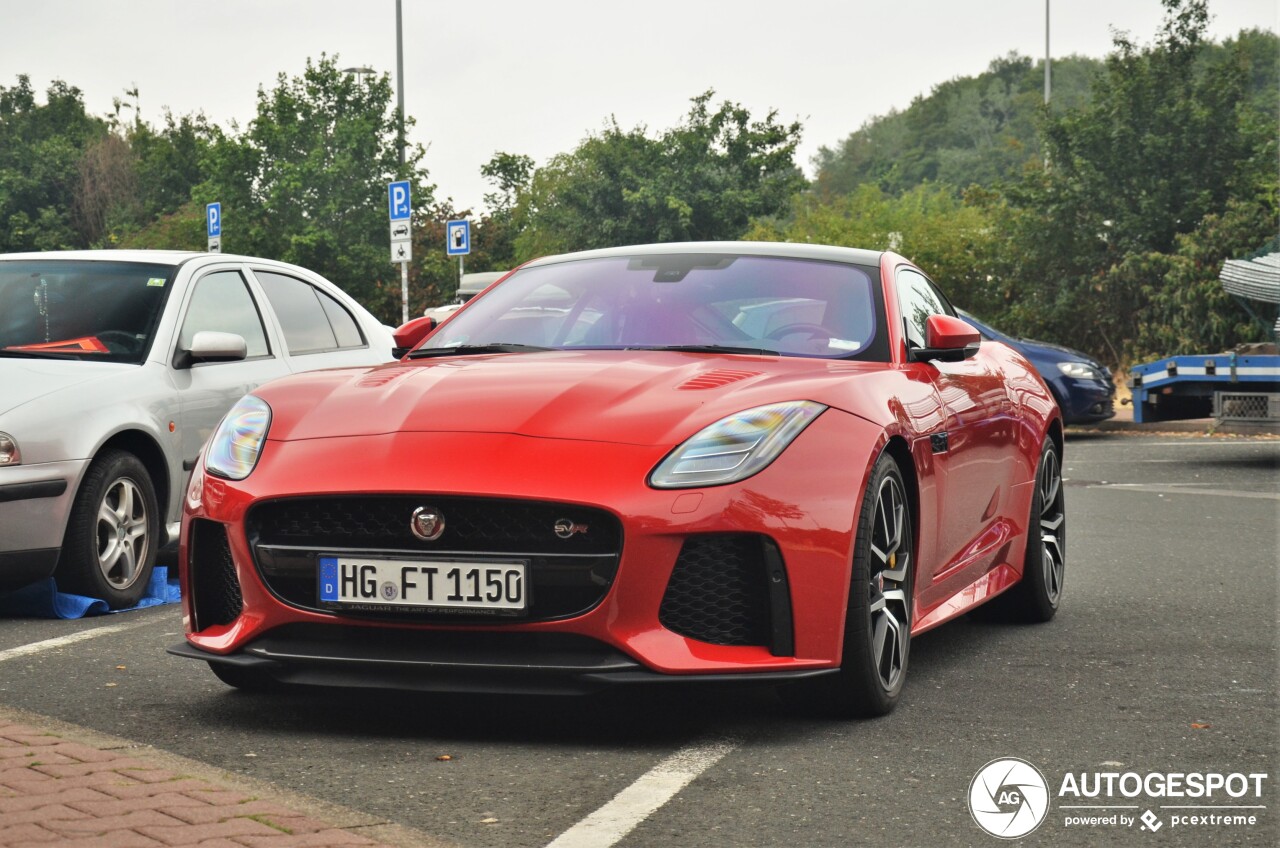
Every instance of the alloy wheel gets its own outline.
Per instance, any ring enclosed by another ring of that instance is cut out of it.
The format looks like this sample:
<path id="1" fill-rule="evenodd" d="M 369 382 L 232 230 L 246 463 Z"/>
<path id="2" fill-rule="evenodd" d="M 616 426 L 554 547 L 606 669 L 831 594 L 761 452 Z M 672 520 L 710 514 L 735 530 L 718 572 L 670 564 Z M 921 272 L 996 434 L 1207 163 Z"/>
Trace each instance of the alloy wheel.
<path id="1" fill-rule="evenodd" d="M 889 475 L 882 480 L 877 496 L 872 528 L 870 572 L 870 605 L 872 650 L 881 684 L 887 690 L 895 689 L 905 668 L 905 645 L 909 635 L 910 617 L 908 595 L 911 543 L 907 529 L 906 500 L 901 486 L 896 477 Z"/>
<path id="2" fill-rule="evenodd" d="M 142 564 L 146 561 L 149 543 L 146 501 L 135 482 L 128 478 L 117 478 L 106 490 L 98 509 L 96 525 L 98 567 L 109 585 L 117 589 L 126 589 L 138 579 Z"/>
<path id="3" fill-rule="evenodd" d="M 1055 451 L 1045 451 L 1038 476 L 1039 498 L 1041 513 L 1039 518 L 1042 554 L 1041 562 L 1046 598 L 1055 607 L 1061 595 L 1065 570 L 1065 513 L 1062 492 L 1061 466 Z"/>

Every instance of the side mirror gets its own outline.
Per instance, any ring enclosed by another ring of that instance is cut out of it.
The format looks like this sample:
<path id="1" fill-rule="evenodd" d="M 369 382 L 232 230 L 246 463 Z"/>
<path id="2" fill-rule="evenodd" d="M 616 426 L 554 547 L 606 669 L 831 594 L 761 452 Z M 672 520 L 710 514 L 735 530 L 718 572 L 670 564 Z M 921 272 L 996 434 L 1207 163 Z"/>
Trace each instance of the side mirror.
<path id="1" fill-rule="evenodd" d="M 926 322 L 926 347 L 910 350 L 911 361 L 934 361 L 955 362 L 970 358 L 976 355 L 980 342 L 980 334 L 975 328 L 960 319 L 950 316 L 937 314 L 929 316 Z"/>
<path id="2" fill-rule="evenodd" d="M 247 356 L 247 345 L 245 339 L 238 334 L 214 331 L 198 331 L 193 337 L 190 349 L 185 350 L 179 349 L 175 356 L 174 367 L 179 368 L 188 368 L 196 362 L 237 361 L 244 360 Z"/>
<path id="3" fill-rule="evenodd" d="M 423 316 L 409 321 L 396 329 L 393 333 L 394 344 L 393 354 L 397 359 L 415 347 L 433 331 L 437 325 L 436 320 L 429 316 Z"/>

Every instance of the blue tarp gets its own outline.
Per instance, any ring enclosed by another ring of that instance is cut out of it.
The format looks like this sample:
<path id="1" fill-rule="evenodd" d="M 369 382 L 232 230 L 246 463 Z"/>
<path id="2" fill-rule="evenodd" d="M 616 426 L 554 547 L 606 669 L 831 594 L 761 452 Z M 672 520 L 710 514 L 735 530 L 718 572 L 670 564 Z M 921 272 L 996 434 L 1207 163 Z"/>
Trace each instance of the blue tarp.
<path id="1" fill-rule="evenodd" d="M 48 578 L 11 592 L 0 592 L 0 616 L 75 619 L 91 615 L 100 615 L 127 610 L 110 610 L 106 602 L 102 600 L 58 591 L 53 578 Z M 128 609 L 138 609 L 180 601 L 181 596 L 178 578 L 169 578 L 167 566 L 155 566 L 145 593 L 139 604 Z"/>

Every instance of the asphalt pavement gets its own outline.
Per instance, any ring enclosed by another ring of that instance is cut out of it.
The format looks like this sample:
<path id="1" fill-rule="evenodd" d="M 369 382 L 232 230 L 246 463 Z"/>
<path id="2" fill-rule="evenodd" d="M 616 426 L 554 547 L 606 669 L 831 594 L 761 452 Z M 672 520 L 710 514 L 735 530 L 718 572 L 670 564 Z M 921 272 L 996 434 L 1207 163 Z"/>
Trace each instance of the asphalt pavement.
<path id="1" fill-rule="evenodd" d="M 1020 757 L 1044 775 L 1049 799 L 1042 824 L 1021 842 L 1038 845 L 1277 845 L 1277 569 L 1280 533 L 1280 440 L 1108 431 L 1072 432 L 1065 456 L 1069 530 L 1066 596 L 1059 617 L 1045 626 L 1008 626 L 966 616 L 914 641 L 905 699 L 892 716 L 843 724 L 795 715 L 765 689 L 708 690 L 671 687 L 577 699 L 454 697 L 337 691 L 247 695 L 222 686 L 203 665 L 167 656 L 164 647 L 182 638 L 179 610 L 169 606 L 76 623 L 0 618 L 0 728 L 22 725 L 232 791 L 323 832 L 399 845 L 516 846 L 878 846 L 997 845 L 970 814 L 970 782 L 993 759 Z M 1259 793 L 1234 797 L 1221 788 L 1211 797 L 1157 794 L 1172 775 L 1258 775 Z M 1135 795 L 1072 796 L 1062 790 L 1109 773 L 1145 780 Z M 0 771 L 0 845 L 14 823 L 6 809 L 4 771 Z M 242 833 L 221 845 L 267 844 Z"/>

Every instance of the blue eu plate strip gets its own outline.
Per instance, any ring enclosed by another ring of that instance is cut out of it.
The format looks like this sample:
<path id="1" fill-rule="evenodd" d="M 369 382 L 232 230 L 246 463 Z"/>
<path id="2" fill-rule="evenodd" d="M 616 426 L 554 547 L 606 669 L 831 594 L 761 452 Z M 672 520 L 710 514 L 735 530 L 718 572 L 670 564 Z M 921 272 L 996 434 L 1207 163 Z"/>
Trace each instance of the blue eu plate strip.
<path id="1" fill-rule="evenodd" d="M 325 601 L 339 601 L 338 586 L 338 566 L 336 557 L 319 557 L 320 567 L 319 571 L 320 577 L 320 600 Z"/>

